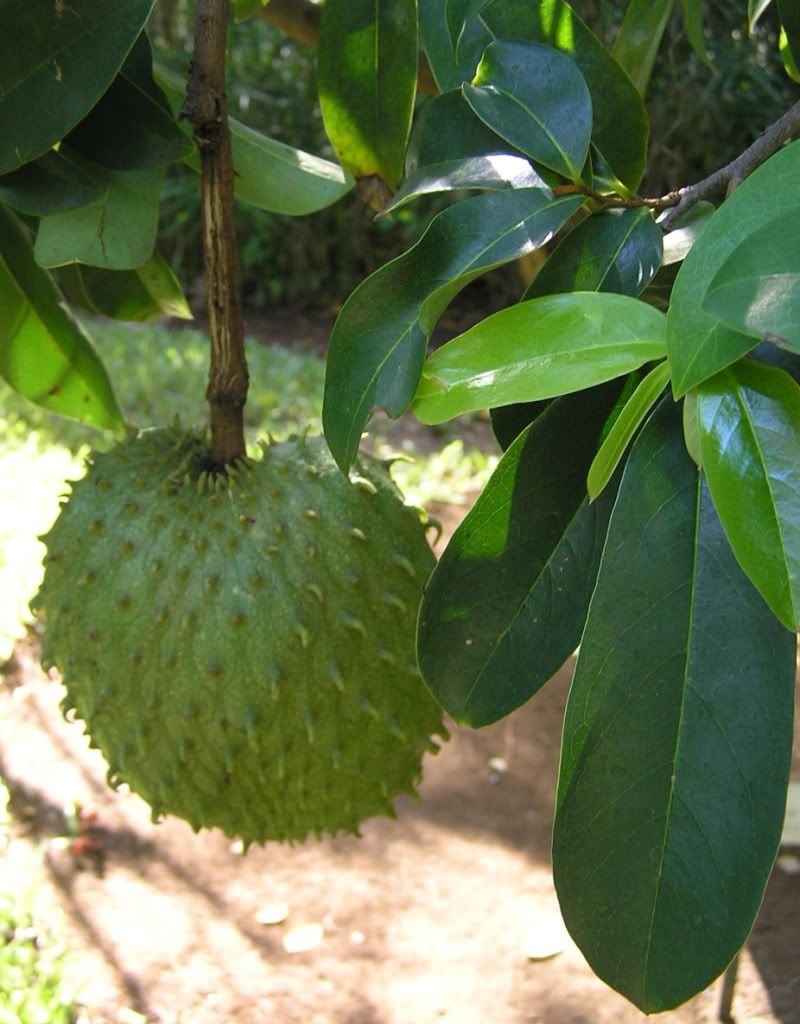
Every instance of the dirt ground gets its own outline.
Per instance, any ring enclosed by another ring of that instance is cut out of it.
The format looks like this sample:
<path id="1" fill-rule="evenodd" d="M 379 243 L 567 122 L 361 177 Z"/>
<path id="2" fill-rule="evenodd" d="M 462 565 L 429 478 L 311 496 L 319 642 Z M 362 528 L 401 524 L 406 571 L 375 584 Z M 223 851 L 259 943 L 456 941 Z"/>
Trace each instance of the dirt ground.
<path id="1" fill-rule="evenodd" d="M 576 948 L 562 933 L 549 864 L 549 845 L 562 713 L 571 669 L 569 665 L 534 699 L 503 722 L 479 731 L 453 729 L 452 741 L 426 763 L 421 802 L 398 801 L 399 820 L 375 819 L 363 826 L 363 837 L 241 851 L 218 832 L 195 834 L 177 819 L 153 826 L 146 807 L 135 795 L 106 788 L 103 758 L 89 748 L 79 726 L 66 724 L 59 711 L 60 683 L 43 675 L 29 646 L 21 645 L 0 689 L 0 771 L 10 782 L 16 850 L 41 851 L 46 897 L 61 906 L 82 984 L 80 994 L 86 1024 L 479 1024 L 631 1024 L 646 1018 L 595 978 Z M 792 859 L 775 871 L 739 971 L 734 1013 L 740 1024 L 800 1024 L 800 876 Z M 716 1020 L 717 985 L 661 1019 L 667 1024 L 702 1024 Z M 82 804 L 90 842 L 58 839 L 70 831 L 64 809 Z M 288 952 L 295 941 L 312 948 Z"/>

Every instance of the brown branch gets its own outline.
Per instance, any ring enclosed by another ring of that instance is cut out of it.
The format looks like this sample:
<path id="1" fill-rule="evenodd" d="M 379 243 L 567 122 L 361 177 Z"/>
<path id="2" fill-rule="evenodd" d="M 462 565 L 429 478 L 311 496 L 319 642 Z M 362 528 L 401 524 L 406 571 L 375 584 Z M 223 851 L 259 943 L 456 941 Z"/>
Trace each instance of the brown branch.
<path id="1" fill-rule="evenodd" d="M 186 96 L 180 115 L 191 123 L 201 162 L 202 229 L 207 284 L 207 299 L 211 348 L 208 386 L 206 396 L 210 407 L 212 460 L 220 467 L 244 454 L 243 410 L 248 390 L 248 375 L 244 348 L 239 257 L 234 220 L 234 172 L 225 96 L 225 57 L 229 0 L 197 0 L 193 54 Z"/>
<path id="2" fill-rule="evenodd" d="M 723 191 L 728 195 L 761 164 L 781 148 L 785 142 L 800 133 L 800 101 L 792 106 L 784 115 L 767 128 L 761 136 L 739 156 L 711 175 L 694 185 L 678 190 L 675 201 L 668 204 L 673 207 L 660 224 L 662 230 L 666 231 L 691 208 L 702 200 Z"/>
<path id="3" fill-rule="evenodd" d="M 779 150 L 784 143 L 800 132 L 800 101 L 769 127 L 755 142 L 736 158 L 706 178 L 697 183 L 654 198 L 638 197 L 625 197 L 615 193 L 603 194 L 583 185 L 567 184 L 554 188 L 557 195 L 580 194 L 593 200 L 601 210 L 647 208 L 656 213 L 671 210 L 658 225 L 665 231 L 701 200 L 725 190 L 727 196 L 750 174 L 762 163 Z"/>
<path id="4" fill-rule="evenodd" d="M 271 0 L 259 10 L 258 15 L 297 41 L 314 48 L 319 45 L 320 7 L 307 0 Z M 420 52 L 418 71 L 418 90 L 422 93 L 435 96 L 439 91 L 426 57 Z"/>

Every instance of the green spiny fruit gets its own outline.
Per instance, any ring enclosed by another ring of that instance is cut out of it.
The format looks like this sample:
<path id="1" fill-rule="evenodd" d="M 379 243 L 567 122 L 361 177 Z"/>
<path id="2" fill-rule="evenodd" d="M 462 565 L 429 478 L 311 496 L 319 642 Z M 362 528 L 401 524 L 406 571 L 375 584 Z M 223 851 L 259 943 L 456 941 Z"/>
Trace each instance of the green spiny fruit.
<path id="1" fill-rule="evenodd" d="M 171 429 L 145 432 L 94 458 L 85 477 L 77 483 L 48 536 L 45 577 L 34 606 L 45 622 L 44 663 L 60 667 L 66 688 L 65 710 L 85 720 L 92 741 L 107 756 L 111 784 L 125 782 L 151 805 L 155 817 L 168 813 L 187 819 L 195 828 L 216 826 L 247 841 L 301 840 L 311 833 L 354 832 L 368 816 L 393 813 L 391 802 L 399 793 L 413 793 L 424 751 L 437 749 L 431 734 L 446 736 L 439 709 L 417 673 L 413 638 L 417 604 L 434 561 L 417 514 L 403 503 L 385 467 L 375 459 L 362 457 L 352 481 L 341 476 L 320 437 L 265 446 L 261 461 L 241 460 L 220 476 L 209 472 L 208 450 L 202 438 Z"/>

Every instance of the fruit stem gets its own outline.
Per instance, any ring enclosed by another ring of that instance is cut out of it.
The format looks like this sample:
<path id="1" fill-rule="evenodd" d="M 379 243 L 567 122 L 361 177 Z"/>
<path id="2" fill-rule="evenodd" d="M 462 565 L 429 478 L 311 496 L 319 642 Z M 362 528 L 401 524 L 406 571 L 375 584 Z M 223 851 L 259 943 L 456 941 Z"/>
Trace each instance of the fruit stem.
<path id="1" fill-rule="evenodd" d="M 229 0 L 197 0 L 193 56 L 181 115 L 191 123 L 201 162 L 202 233 L 207 282 L 207 304 L 211 347 L 208 385 L 206 395 L 210 408 L 211 436 L 211 459 L 220 468 L 245 453 L 243 414 L 249 381 L 245 354 L 241 305 L 240 266 L 234 219 L 234 172 L 225 93 L 225 66 Z"/>

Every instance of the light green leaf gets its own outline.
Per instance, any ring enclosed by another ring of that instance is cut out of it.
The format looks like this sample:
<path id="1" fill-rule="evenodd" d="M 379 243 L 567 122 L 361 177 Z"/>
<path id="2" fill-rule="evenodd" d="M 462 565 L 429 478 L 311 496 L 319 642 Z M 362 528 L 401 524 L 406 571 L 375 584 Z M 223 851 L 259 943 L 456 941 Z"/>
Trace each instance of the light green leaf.
<path id="1" fill-rule="evenodd" d="M 685 395 L 683 401 L 683 431 L 687 452 L 698 467 L 702 467 L 702 456 L 698 418 L 698 399 L 697 392 L 692 390 Z"/>
<path id="2" fill-rule="evenodd" d="M 51 411 L 79 419 L 101 429 L 122 430 L 124 421 L 105 370 L 82 327 L 69 314 L 49 274 L 35 264 L 30 243 L 22 227 L 9 211 L 0 205 L 0 309 L 4 310 L 0 324 L 0 373 L 13 389 L 25 397 Z"/>
<path id="3" fill-rule="evenodd" d="M 795 0 L 777 0 L 778 12 L 782 28 L 780 44 L 781 53 L 788 73 L 796 82 L 800 76 L 797 69 L 800 63 L 800 4 Z"/>
<path id="4" fill-rule="evenodd" d="M 461 158 L 438 164 L 427 164 L 407 178 L 386 207 L 381 212 L 381 216 L 392 212 L 419 196 L 446 191 L 479 189 L 493 191 L 515 188 L 546 187 L 545 183 L 526 158 L 506 153 L 497 153 L 480 156 Z"/>
<path id="5" fill-rule="evenodd" d="M 696 204 L 663 238 L 663 254 L 662 265 L 667 266 L 683 261 L 704 230 L 715 211 L 715 207 L 709 202 L 702 201 Z"/>
<path id="6" fill-rule="evenodd" d="M 768 335 L 785 340 L 786 345 L 800 352 L 800 249 L 796 240 L 800 237 L 800 206 L 785 216 L 767 223 L 746 237 L 733 251 L 719 269 L 710 284 L 703 302 L 703 308 L 734 329 L 760 338 Z"/>
<path id="7" fill-rule="evenodd" d="M 794 214 L 800 207 L 800 194 L 795 186 L 800 177 L 800 142 L 794 142 L 781 149 L 746 179 L 715 213 L 682 264 L 673 288 L 668 316 L 668 346 L 674 392 L 677 397 L 745 355 L 756 344 L 753 337 L 731 329 L 703 309 L 702 302 L 714 277 L 733 251 L 748 237 L 768 222 Z"/>
<path id="8" fill-rule="evenodd" d="M 656 56 L 665 30 L 672 14 L 675 0 L 630 0 L 622 23 L 611 50 L 612 55 L 627 73 L 643 97 L 646 93 Z"/>
<path id="9" fill-rule="evenodd" d="M 77 262 L 112 270 L 136 269 L 146 263 L 152 253 L 156 235 L 163 169 L 159 168 L 139 171 L 109 171 L 86 163 L 82 165 L 101 189 L 100 197 L 89 204 L 43 217 L 40 222 L 35 245 L 35 258 L 40 266 L 50 268 Z"/>
<path id="10" fill-rule="evenodd" d="M 698 420 L 703 464 L 717 511 L 737 559 L 775 615 L 792 631 L 800 624 L 800 402 L 800 388 L 784 371 L 749 360 L 740 361 L 698 387 Z"/>
<path id="11" fill-rule="evenodd" d="M 486 48 L 471 83 L 463 86 L 464 95 L 473 110 L 489 127 L 522 153 L 571 180 L 578 181 L 587 157 L 592 128 L 592 99 L 582 74 L 574 62 L 558 50 L 536 43 L 495 41 Z"/>
<path id="12" fill-rule="evenodd" d="M 709 986 L 744 943 L 757 913 L 780 840 L 791 758 L 796 639 L 773 617 L 734 559 L 709 494 L 683 445 L 679 408 L 666 400 L 648 421 L 629 456 L 612 515 L 565 716 L 553 844 L 554 879 L 565 923 L 595 973 L 648 1014 L 672 1008 Z"/>
<path id="13" fill-rule="evenodd" d="M 378 176 L 394 191 L 401 179 L 416 89 L 417 61 L 417 0 L 327 0 L 322 9 L 319 55 L 319 97 L 326 131 L 341 163 L 357 177 Z"/>
<path id="14" fill-rule="evenodd" d="M 0 175 L 12 171 L 46 152 L 83 118 L 109 86 L 149 16 L 154 0 L 81 0 L 4 0 L 0 6 L 0 38 L 3 42 L 3 58 L 0 64 Z"/>
<path id="15" fill-rule="evenodd" d="M 593 116 L 592 138 L 613 172 L 629 189 L 636 189 L 645 166 L 648 132 L 648 122 L 642 99 L 632 82 L 603 45 L 580 19 L 566 0 L 504 0 L 485 9 L 480 20 L 493 34 L 495 38 L 529 40 L 557 48 L 573 60 L 581 71 L 591 93 Z"/>
<path id="16" fill-rule="evenodd" d="M 762 15 L 771 4 L 773 0 L 748 0 L 748 19 L 750 32 L 752 33 Z"/>
<path id="17" fill-rule="evenodd" d="M 545 243 L 582 204 L 582 197 L 555 197 L 548 189 L 513 189 L 473 197 L 445 210 L 434 219 L 420 240 L 408 251 L 378 270 L 359 286 L 344 305 L 332 332 L 328 351 L 323 416 L 324 433 L 334 458 L 345 472 L 353 462 L 366 421 L 374 409 L 383 407 L 390 416 L 400 416 L 410 405 L 417 388 L 427 342 L 439 317 L 456 294 L 468 283 L 492 268 L 507 263 Z"/>
<path id="18" fill-rule="evenodd" d="M 258 14 L 263 7 L 270 1 L 268 0 L 233 0 L 234 16 L 237 22 L 246 20 Z"/>
<path id="19" fill-rule="evenodd" d="M 333 204 L 354 187 L 354 178 L 339 165 L 272 139 L 233 118 L 229 118 L 235 174 L 234 189 L 237 198 L 266 211 L 297 216 L 310 214 Z M 165 91 L 174 110 L 180 109 L 184 86 L 180 78 L 158 63 L 154 69 L 155 78 Z M 194 170 L 199 171 L 199 158 L 194 152 L 185 160 Z M 191 128 L 182 121 L 186 132 L 191 135 Z"/>
<path id="20" fill-rule="evenodd" d="M 533 299 L 494 314 L 432 353 L 426 362 L 412 410 L 423 423 L 437 423 L 484 408 L 549 398 L 583 389 L 620 376 L 665 355 L 665 316 L 653 307 L 629 297 L 610 293 L 574 293 Z"/>
<path id="21" fill-rule="evenodd" d="M 148 321 L 167 316 L 183 319 L 192 319 L 192 314 L 177 278 L 171 268 L 159 254 L 154 252 L 146 264 L 131 271 L 112 271 L 72 264 L 61 269 L 59 278 L 73 302 L 96 314 L 126 321 Z"/>
<path id="22" fill-rule="evenodd" d="M 655 366 L 638 385 L 609 430 L 589 469 L 587 477 L 587 488 L 589 496 L 592 501 L 598 497 L 611 479 L 627 448 L 645 418 L 663 391 L 669 380 L 669 365 L 664 361 Z"/>

